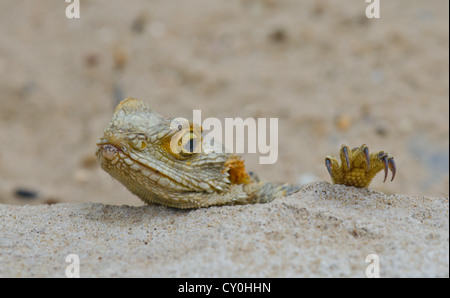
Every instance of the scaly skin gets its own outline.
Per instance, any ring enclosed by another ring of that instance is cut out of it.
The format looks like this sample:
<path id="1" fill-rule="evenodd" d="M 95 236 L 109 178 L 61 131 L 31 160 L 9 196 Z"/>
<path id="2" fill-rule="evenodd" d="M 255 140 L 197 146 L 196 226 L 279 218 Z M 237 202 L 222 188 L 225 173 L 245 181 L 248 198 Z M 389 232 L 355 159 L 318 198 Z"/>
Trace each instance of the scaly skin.
<path id="1" fill-rule="evenodd" d="M 243 161 L 234 154 L 197 151 L 193 150 L 202 138 L 201 129 L 192 124 L 173 127 L 173 119 L 165 118 L 157 113 L 145 102 L 132 98 L 127 98 L 118 105 L 108 126 L 104 131 L 104 135 L 97 143 L 96 154 L 102 168 L 145 202 L 161 204 L 166 206 L 180 208 L 195 208 L 219 205 L 227 205 L 257 203 L 265 203 L 299 190 L 299 188 L 288 184 L 278 185 L 260 181 L 255 175 L 246 173 Z M 350 173 L 345 167 L 339 167 L 331 156 L 327 165 L 335 183 L 343 182 L 351 184 L 353 180 L 344 178 Z M 177 145 L 187 150 L 176 153 L 170 143 L 173 139 L 178 141 Z M 361 163 L 359 159 L 351 155 L 350 164 L 354 164 L 356 170 Z M 373 162 L 371 175 L 377 170 Z"/>

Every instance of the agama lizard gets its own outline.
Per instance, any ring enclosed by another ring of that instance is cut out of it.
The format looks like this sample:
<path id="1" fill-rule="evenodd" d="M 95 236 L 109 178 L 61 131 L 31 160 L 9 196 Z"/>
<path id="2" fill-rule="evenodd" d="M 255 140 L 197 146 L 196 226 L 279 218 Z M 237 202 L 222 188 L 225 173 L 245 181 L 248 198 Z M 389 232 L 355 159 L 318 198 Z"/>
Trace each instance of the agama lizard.
<path id="1" fill-rule="evenodd" d="M 299 187 L 287 184 L 279 185 L 260 181 L 257 176 L 246 171 L 243 160 L 235 154 L 211 152 L 207 153 L 192 151 L 193 145 L 203 138 L 196 130 L 191 122 L 187 129 L 180 126 L 177 130 L 171 127 L 172 119 L 163 117 L 157 113 L 145 102 L 134 98 L 127 98 L 118 104 L 111 120 L 104 132 L 104 136 L 97 142 L 96 155 L 102 168 L 145 202 L 156 203 L 171 207 L 182 208 L 195 208 L 212 206 L 257 203 L 265 203 L 297 191 Z M 391 182 L 395 178 L 396 168 L 393 157 L 384 152 L 370 153 L 365 145 L 352 149 L 342 145 L 340 152 L 340 162 L 333 156 L 326 156 L 325 163 L 333 183 L 359 187 L 367 187 L 378 172 L 384 169 L 386 179 L 389 168 L 392 172 Z M 179 145 L 187 149 L 176 153 L 170 145 L 171 141 L 176 134 L 180 135 Z"/>

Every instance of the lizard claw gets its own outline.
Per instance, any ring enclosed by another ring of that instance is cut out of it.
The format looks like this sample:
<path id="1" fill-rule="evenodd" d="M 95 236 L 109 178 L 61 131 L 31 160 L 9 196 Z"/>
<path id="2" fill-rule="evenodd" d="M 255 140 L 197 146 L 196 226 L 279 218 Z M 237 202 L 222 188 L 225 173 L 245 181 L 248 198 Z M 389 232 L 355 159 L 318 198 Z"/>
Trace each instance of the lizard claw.
<path id="1" fill-rule="evenodd" d="M 333 177 L 332 171 L 331 168 L 331 162 L 330 158 L 327 157 L 325 160 L 325 163 L 328 171 L 331 177 Z"/>
<path id="2" fill-rule="evenodd" d="M 386 181 L 389 170 L 392 172 L 391 182 L 395 178 L 396 172 L 396 165 L 393 157 L 382 151 L 374 153 L 369 153 L 368 146 L 364 145 L 349 150 L 347 146 L 343 145 L 341 148 L 340 155 L 341 163 L 333 156 L 326 156 L 325 163 L 328 171 L 332 179 L 333 183 L 359 187 L 368 187 L 373 178 L 376 174 L 382 170 L 384 170 L 384 182 Z"/>
<path id="3" fill-rule="evenodd" d="M 371 169 L 370 168 L 370 159 L 369 152 L 367 147 L 365 147 L 363 151 L 364 152 L 364 156 L 366 161 L 367 166 L 367 170 Z"/>
<path id="4" fill-rule="evenodd" d="M 392 173 L 391 183 L 394 180 L 396 172 L 396 165 L 394 160 L 392 156 L 391 158 L 388 159 L 388 164 L 390 169 Z"/>
<path id="5" fill-rule="evenodd" d="M 341 150 L 344 156 L 344 160 L 345 159 L 348 170 L 350 170 L 350 163 L 348 153 L 348 147 L 343 145 Z"/>
<path id="6" fill-rule="evenodd" d="M 382 162 L 383 162 L 384 168 L 384 172 L 385 174 L 383 183 L 384 182 L 385 182 L 388 176 L 388 170 L 391 170 L 392 174 L 391 182 L 394 180 L 396 172 L 396 165 L 394 159 L 387 154 L 383 153 L 385 152 L 380 152 L 379 157 Z"/>
<path id="7" fill-rule="evenodd" d="M 384 166 L 385 164 L 384 170 L 385 174 L 383 182 L 384 184 L 388 175 L 388 159 L 386 157 L 382 160 L 384 160 Z"/>

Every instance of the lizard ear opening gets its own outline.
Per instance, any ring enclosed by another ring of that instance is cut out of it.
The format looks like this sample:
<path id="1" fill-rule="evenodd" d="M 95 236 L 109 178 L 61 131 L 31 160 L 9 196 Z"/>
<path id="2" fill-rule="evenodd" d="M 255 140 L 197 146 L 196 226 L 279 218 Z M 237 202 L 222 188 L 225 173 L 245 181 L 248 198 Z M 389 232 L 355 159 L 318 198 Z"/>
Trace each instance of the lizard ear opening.
<path id="1" fill-rule="evenodd" d="M 228 178 L 232 184 L 247 184 L 251 182 L 252 181 L 248 173 L 246 172 L 244 162 L 240 158 L 236 157 L 231 157 L 225 164 L 226 170 L 224 171 L 228 172 L 229 176 Z"/>

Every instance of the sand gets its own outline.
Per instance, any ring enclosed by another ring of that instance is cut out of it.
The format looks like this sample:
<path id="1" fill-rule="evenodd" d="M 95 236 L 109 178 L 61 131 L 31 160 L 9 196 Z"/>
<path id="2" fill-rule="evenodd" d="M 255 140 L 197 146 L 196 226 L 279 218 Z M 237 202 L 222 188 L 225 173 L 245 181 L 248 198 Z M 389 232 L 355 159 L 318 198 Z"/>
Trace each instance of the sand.
<path id="1" fill-rule="evenodd" d="M 129 272 L 120 271 L 122 276 L 144 274 L 148 276 L 165 275 L 203 275 L 210 266 L 218 276 L 221 268 L 232 276 L 362 276 L 365 258 L 372 242 L 380 256 L 384 276 L 448 276 L 448 236 L 441 236 L 442 228 L 418 223 L 426 219 L 428 204 L 437 204 L 444 210 L 448 207 L 449 185 L 449 48 L 448 1 L 428 0 L 381 1 L 381 19 L 365 18 L 366 1 L 277 1 L 273 0 L 211 1 L 205 0 L 167 1 L 81 1 L 81 19 L 66 19 L 66 2 L 49 0 L 37 1 L 2 0 L 0 5 L 0 219 L 7 222 L 0 232 L 0 255 L 7 255 L 18 245 L 35 238 L 37 231 L 46 231 L 47 242 L 53 240 L 52 253 L 31 243 L 11 259 L 2 259 L 1 276 L 44 276 L 46 271 L 35 272 L 30 266 L 39 262 L 34 253 L 59 269 L 44 268 L 53 276 L 61 276 L 61 257 L 66 254 L 64 236 L 72 240 L 94 232 L 81 227 L 88 223 L 95 225 L 111 239 L 103 248 L 113 243 L 121 253 L 131 244 L 137 256 L 143 256 L 148 246 L 139 247 L 142 234 L 133 242 L 125 230 L 134 227 L 127 221 L 136 216 L 146 220 L 136 224 L 136 232 L 157 224 L 162 238 L 164 222 L 179 222 L 177 229 L 191 235 L 202 223 L 212 224 L 206 215 L 223 220 L 218 214 L 230 215 L 241 224 L 228 223 L 199 233 L 204 236 L 198 245 L 181 235 L 165 236 L 179 244 L 210 251 L 204 258 L 194 251 L 190 252 L 195 260 L 210 260 L 194 270 L 176 258 L 176 253 L 148 261 L 161 265 L 129 267 Z M 279 118 L 278 159 L 274 165 L 260 165 L 258 154 L 243 154 L 248 170 L 256 172 L 264 179 L 275 182 L 305 183 L 331 180 L 324 166 L 324 156 L 337 153 L 342 143 L 354 147 L 366 143 L 371 151 L 383 150 L 395 157 L 398 169 L 395 181 L 383 183 L 381 175 L 374 180 L 371 189 L 405 204 L 378 210 L 372 204 L 384 204 L 365 195 L 355 202 L 350 196 L 325 200 L 310 195 L 290 198 L 284 202 L 307 204 L 295 215 L 280 201 L 267 206 L 223 207 L 186 212 L 158 207 L 144 207 L 142 202 L 100 169 L 94 155 L 96 141 L 102 134 L 118 101 L 129 96 L 145 100 L 165 116 L 192 118 L 192 109 L 201 109 L 203 117 Z M 131 256 L 104 255 L 102 271 L 84 268 L 83 276 L 108 276 L 108 270 Z M 270 255 L 263 265 L 234 266 L 247 257 L 247 250 L 253 259 Z M 369 230 L 372 236 L 354 237 L 347 231 L 356 223 Z M 225 235 L 229 236 L 223 260 L 213 253 Z M 85 262 L 91 263 L 96 258 L 69 240 Z M 242 238 L 250 232 L 268 241 L 267 246 Z M 13 218 L 21 215 L 37 224 L 32 228 L 24 221 L 23 230 Z M 328 247 L 334 236 L 345 250 L 332 252 Z M 106 221 L 88 219 L 103 210 L 110 212 Z M 378 215 L 389 213 L 391 226 L 383 225 Z M 317 218 L 329 212 L 334 215 L 336 227 L 326 219 Z M 323 239 L 318 226 L 323 219 L 328 228 Z M 438 261 L 443 248 L 447 249 L 447 262 Z M 428 256 L 422 249 L 426 244 L 434 247 Z M 321 249 L 326 251 L 327 264 L 321 263 Z M 196 222 L 194 216 L 205 213 L 204 222 Z M 161 266 L 165 261 L 173 264 L 171 272 Z M 319 211 L 307 202 L 324 203 Z M 271 224 L 259 232 L 258 221 Z M 265 234 L 289 243 L 282 246 Z M 161 242 L 157 247 L 162 251 L 171 245 Z M 288 218 L 276 217 L 277 209 Z M 408 203 L 417 202 L 412 212 Z M 59 203 L 49 207 L 42 203 Z M 57 255 L 53 261 L 44 258 Z"/>
<path id="2" fill-rule="evenodd" d="M 80 261 L 80 277 L 366 277 L 367 256 L 375 254 L 379 260 L 379 277 L 449 277 L 449 199 L 395 195 L 388 196 L 381 193 L 320 182 L 305 186 L 299 193 L 265 204 L 205 208 L 188 211 L 156 206 L 114 206 L 96 203 L 70 203 L 23 207 L 0 205 L 0 225 L 8 228 L 2 231 L 0 263 L 0 277 L 65 277 L 67 265 L 66 256 L 76 254 Z"/>

